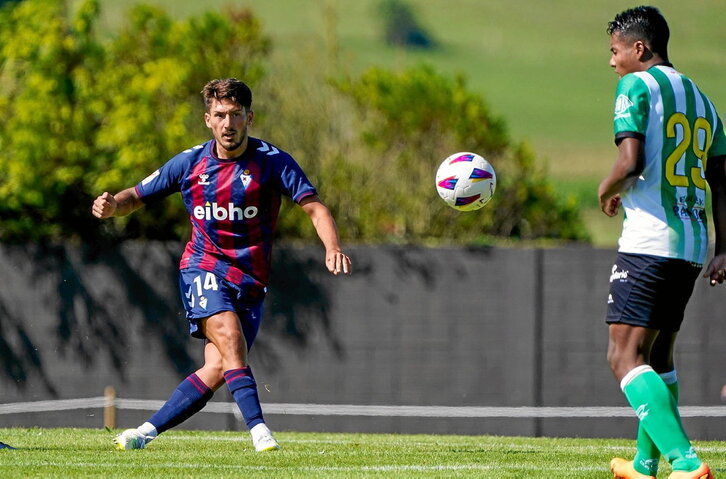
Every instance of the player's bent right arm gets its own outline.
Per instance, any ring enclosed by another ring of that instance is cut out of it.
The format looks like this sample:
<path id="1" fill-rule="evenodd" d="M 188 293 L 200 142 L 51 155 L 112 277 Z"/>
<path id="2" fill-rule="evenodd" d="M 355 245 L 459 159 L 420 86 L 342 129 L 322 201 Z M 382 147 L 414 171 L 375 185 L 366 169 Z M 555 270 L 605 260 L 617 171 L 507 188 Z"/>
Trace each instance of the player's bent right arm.
<path id="1" fill-rule="evenodd" d="M 98 218 L 104 219 L 114 216 L 125 216 L 138 209 L 144 204 L 138 195 L 134 187 L 123 190 L 115 195 L 105 192 L 94 200 L 92 207 L 92 214 Z"/>
<path id="2" fill-rule="evenodd" d="M 601 210 L 608 216 L 615 216 L 618 212 L 620 204 L 620 199 L 619 194 L 631 187 L 642 172 L 645 166 L 644 155 L 644 144 L 642 140 L 630 137 L 625 137 L 618 144 L 619 155 L 609 174 L 600 184 L 598 189 L 598 193 Z"/>
<path id="3" fill-rule="evenodd" d="M 719 157 L 709 158 L 706 165 L 706 178 L 711 189 L 712 197 L 712 215 L 715 232 L 715 248 L 714 257 L 707 266 L 704 275 L 705 278 L 709 278 L 712 286 L 717 283 L 722 284 L 726 278 L 726 156 L 717 156 Z"/>

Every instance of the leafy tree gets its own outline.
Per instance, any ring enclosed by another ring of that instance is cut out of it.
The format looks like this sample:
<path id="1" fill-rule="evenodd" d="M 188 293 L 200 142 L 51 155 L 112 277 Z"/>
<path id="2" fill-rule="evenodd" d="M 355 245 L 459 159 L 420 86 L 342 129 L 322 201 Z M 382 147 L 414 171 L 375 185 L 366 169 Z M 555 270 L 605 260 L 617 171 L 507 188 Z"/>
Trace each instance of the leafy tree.
<path id="1" fill-rule="evenodd" d="M 187 237 L 186 214 L 180 201 L 170 200 L 148 206 L 145 211 L 110 222 L 96 222 L 90 215 L 90 202 L 104 190 L 115 192 L 140 180 L 177 152 L 210 137 L 201 120 L 203 110 L 198 90 L 211 78 L 235 76 L 249 83 L 255 92 L 256 118 L 252 132 L 290 151 L 304 167 L 332 210 L 346 239 L 364 242 L 478 241 L 488 235 L 523 238 L 585 239 L 576 205 L 557 201 L 544 171 L 537 169 L 529 147 L 510 140 L 504 120 L 493 114 L 484 100 L 467 89 L 464 78 L 445 78 L 424 65 L 396 73 L 375 68 L 358 77 L 326 82 L 323 72 L 332 70 L 313 55 L 305 58 L 304 68 L 264 76 L 270 44 L 256 18 L 247 11 L 210 12 L 182 21 L 173 20 L 161 9 L 142 5 L 133 8 L 120 31 L 100 37 L 95 30 L 99 15 L 98 0 L 82 0 L 70 14 L 64 0 L 26 0 L 0 8 L 0 172 L 0 241 L 89 239 L 102 232 L 114 238 L 135 237 L 175 239 Z M 492 203 L 476 213 L 461 214 L 450 209 L 437 197 L 432 178 L 441 159 L 462 149 L 482 153 L 497 169 L 499 185 Z M 278 226 L 285 237 L 311 239 L 315 234 L 305 214 L 283 214 Z"/>
<path id="2" fill-rule="evenodd" d="M 72 212 L 78 208 L 79 192 L 84 190 L 84 170 L 93 149 L 92 137 L 87 135 L 97 121 L 83 108 L 79 108 L 79 99 L 89 94 L 91 72 L 101 64 L 102 58 L 93 38 L 90 25 L 97 14 L 97 6 L 93 1 L 83 4 L 73 20 L 66 19 L 63 2 L 27 0 L 16 5 L 6 5 L 0 12 L 0 161 L 0 198 L 0 220 L 2 238 L 56 235 L 65 227 L 74 228 L 78 216 Z M 44 15 L 38 14 L 42 7 Z"/>
<path id="3" fill-rule="evenodd" d="M 104 190 L 116 191 L 135 182 L 192 142 L 206 139 L 201 120 L 202 108 L 198 92 L 207 80 L 215 77 L 238 76 L 253 84 L 262 76 L 262 60 L 269 49 L 269 40 L 263 36 L 258 21 L 245 11 L 212 12 L 184 21 L 174 21 L 161 10 L 142 5 L 131 10 L 129 22 L 116 37 L 104 42 L 93 32 L 99 16 L 98 0 L 84 0 L 71 16 L 63 0 L 27 0 L 0 9 L 0 170 L 4 172 L 0 180 L 0 239 L 7 240 L 89 237 L 99 230 L 89 214 L 92 197 Z M 180 201 L 152 206 L 147 214 L 135 215 L 103 227 L 125 226 L 127 234 L 167 238 L 185 228 Z"/>
<path id="4" fill-rule="evenodd" d="M 554 238 L 572 240 L 586 239 L 575 203 L 558 201 L 544 171 L 536 168 L 533 154 L 525 144 L 514 143 L 509 139 L 504 121 L 491 113 L 488 106 L 481 97 L 468 91 L 463 77 L 451 79 L 438 75 L 431 67 L 419 66 L 398 73 L 372 68 L 358 79 L 339 82 L 339 89 L 355 101 L 362 119 L 361 138 L 370 151 L 366 158 L 369 176 L 367 186 L 374 194 L 367 199 L 369 206 L 362 216 L 375 218 L 379 231 L 391 231 L 401 239 L 444 238 L 461 241 L 472 241 L 487 235 L 524 238 Z M 494 165 L 498 175 L 498 185 L 493 201 L 477 213 L 459 213 L 449 208 L 438 198 L 433 185 L 433 174 L 442 159 L 455 151 L 472 151 L 482 154 Z M 345 218 L 355 223 L 355 218 Z"/>

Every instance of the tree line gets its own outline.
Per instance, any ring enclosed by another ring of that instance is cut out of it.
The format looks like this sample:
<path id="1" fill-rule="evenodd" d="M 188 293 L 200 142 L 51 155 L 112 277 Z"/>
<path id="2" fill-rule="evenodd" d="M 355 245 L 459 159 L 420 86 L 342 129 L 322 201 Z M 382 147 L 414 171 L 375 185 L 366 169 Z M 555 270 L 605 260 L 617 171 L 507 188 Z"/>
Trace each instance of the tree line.
<path id="1" fill-rule="evenodd" d="M 333 67 L 325 54 L 306 60 L 306 69 L 291 70 L 272 64 L 272 41 L 252 11 L 232 7 L 176 20 L 160 8 L 140 4 L 131 9 L 116 32 L 99 32 L 99 0 L 83 0 L 71 9 L 64 0 L 26 0 L 4 4 L 0 9 L 0 239 L 7 242 L 145 238 L 165 240 L 185 239 L 189 230 L 181 199 L 169 199 L 128 217 L 101 224 L 90 216 L 91 199 L 105 190 L 113 192 L 135 184 L 175 154 L 210 137 L 202 121 L 201 88 L 209 79 L 234 76 L 250 84 L 254 93 L 255 123 L 250 133 L 289 151 L 308 173 L 337 220 L 345 242 L 482 243 L 493 237 L 587 241 L 587 237 L 576 202 L 560 199 L 527 144 L 510 139 L 505 120 L 492 112 L 483 97 L 470 91 L 463 76 L 446 77 L 424 64 L 397 72 L 375 67 L 355 76 Z M 433 182 L 436 169 L 445 156 L 457 151 L 474 151 L 486 157 L 496 168 L 499 181 L 494 199 L 482 210 L 462 214 L 447 207 L 438 197 Z M 279 231 L 285 238 L 311 239 L 315 234 L 304 215 L 292 212 L 281 216 Z"/>

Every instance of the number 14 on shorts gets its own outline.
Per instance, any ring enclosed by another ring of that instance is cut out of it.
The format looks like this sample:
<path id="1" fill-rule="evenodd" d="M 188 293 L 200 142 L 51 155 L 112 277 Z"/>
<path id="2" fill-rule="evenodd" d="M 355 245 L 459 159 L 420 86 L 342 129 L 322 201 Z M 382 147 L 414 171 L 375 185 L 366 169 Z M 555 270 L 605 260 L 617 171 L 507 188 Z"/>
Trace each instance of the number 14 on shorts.
<path id="1" fill-rule="evenodd" d="M 199 305 L 202 308 L 206 308 L 207 299 L 204 295 L 204 291 L 210 291 L 208 290 L 217 291 L 218 289 L 217 278 L 212 272 L 207 272 L 203 275 L 198 275 L 194 277 L 188 289 L 185 293 L 185 296 L 190 307 L 194 308 L 198 297 Z"/>

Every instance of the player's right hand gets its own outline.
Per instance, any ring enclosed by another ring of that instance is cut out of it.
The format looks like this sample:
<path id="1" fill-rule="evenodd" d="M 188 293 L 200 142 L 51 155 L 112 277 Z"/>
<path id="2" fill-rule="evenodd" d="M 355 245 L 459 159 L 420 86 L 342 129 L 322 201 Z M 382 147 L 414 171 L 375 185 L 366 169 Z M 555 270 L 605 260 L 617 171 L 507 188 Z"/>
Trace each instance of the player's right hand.
<path id="1" fill-rule="evenodd" d="M 618 214 L 621 202 L 619 194 L 611 197 L 606 200 L 601 200 L 601 209 L 607 216 L 612 217 L 616 216 Z"/>
<path id="2" fill-rule="evenodd" d="M 118 204 L 114 196 L 107 192 L 105 192 L 96 198 L 93 203 L 92 208 L 92 214 L 98 218 L 104 219 L 113 216 L 117 208 Z"/>

